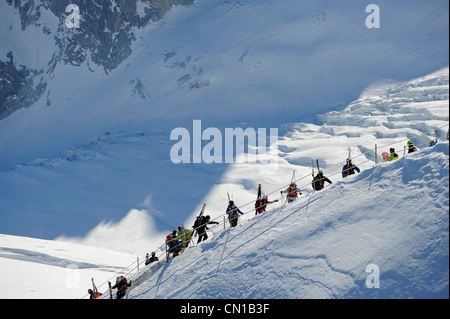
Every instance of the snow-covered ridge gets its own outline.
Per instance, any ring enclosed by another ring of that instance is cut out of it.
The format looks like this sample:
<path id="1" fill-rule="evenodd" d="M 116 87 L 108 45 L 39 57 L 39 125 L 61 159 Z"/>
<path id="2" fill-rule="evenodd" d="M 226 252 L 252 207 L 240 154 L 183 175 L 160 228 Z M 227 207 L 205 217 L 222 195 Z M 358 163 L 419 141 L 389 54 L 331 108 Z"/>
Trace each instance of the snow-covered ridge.
<path id="1" fill-rule="evenodd" d="M 0 236 L 0 259 L 2 263 L 2 280 L 7 292 L 2 298 L 82 298 L 90 286 L 90 279 L 94 277 L 101 292 L 107 293 L 106 281 L 113 281 L 116 274 L 126 274 L 134 283 L 127 298 L 347 298 L 448 298 L 448 267 L 449 143 L 444 142 L 408 155 L 395 162 L 383 163 L 332 185 L 319 192 L 304 194 L 294 203 L 270 207 L 265 214 L 242 220 L 236 228 L 223 230 L 222 225 L 213 228 L 208 240 L 198 245 L 193 244 L 178 257 L 165 264 L 163 255 L 160 263 L 136 271 L 135 256 L 75 244 L 4 235 Z M 371 272 L 365 269 L 370 265 L 379 267 L 379 288 L 367 288 L 366 281 Z"/>
<path id="2" fill-rule="evenodd" d="M 150 247 L 157 247 L 162 234 L 183 224 L 191 226 L 202 202 L 207 202 L 209 211 L 213 217 L 221 215 L 227 204 L 226 193 L 233 193 L 242 204 L 253 200 L 257 185 L 263 182 L 265 192 L 273 191 L 287 184 L 291 179 L 294 169 L 297 177 L 311 176 L 311 160 L 318 159 L 326 174 L 338 179 L 350 146 L 352 156 L 361 169 L 370 168 L 375 160 L 374 146 L 378 146 L 378 160 L 381 161 L 381 153 L 393 146 L 402 157 L 407 138 L 420 148 L 427 147 L 430 138 L 445 139 L 449 117 L 448 102 L 448 68 L 428 76 L 399 85 L 392 84 L 377 93 L 358 99 L 343 110 L 317 115 L 317 124 L 307 123 L 285 124 L 279 132 L 286 131 L 285 135 L 279 138 L 276 160 L 278 164 L 277 174 L 260 176 L 260 164 L 208 165 L 174 165 L 169 160 L 170 147 L 175 143 L 169 140 L 170 130 L 153 133 L 142 128 L 133 131 L 107 132 L 81 145 L 58 151 L 55 157 L 39 158 L 16 166 L 11 170 L 0 172 L 1 181 L 5 188 L 2 193 L 3 211 L 16 211 L 15 215 L 3 214 L 1 232 L 53 239 L 57 237 L 83 239 L 89 232 L 90 244 L 142 254 Z M 105 225 L 118 225 L 123 218 L 140 210 L 142 217 L 142 230 L 148 236 L 146 245 L 136 246 L 114 240 L 115 233 L 111 231 L 109 240 L 105 240 Z M 180 201 L 173 201 L 170 190 L 175 180 L 181 192 L 177 195 Z M 51 212 L 52 216 L 51 224 L 57 224 L 57 228 L 48 228 L 46 216 Z M 300 186 L 304 187 L 303 191 L 311 191 L 309 181 L 305 180 Z M 95 240 L 97 230 L 102 240 Z M 413 97 L 409 95 L 410 90 L 416 91 Z"/>
<path id="3" fill-rule="evenodd" d="M 0 90 L 13 80 L 1 81 L 4 73 L 28 80 L 26 68 L 18 74 L 9 70 L 28 58 L 32 68 L 52 68 L 53 74 L 37 73 L 28 102 L 33 102 L 37 92 L 44 92 L 39 101 L 0 120 L 0 234 L 0 254 L 1 282 L 10 287 L 9 296 L 74 298 L 84 296 L 93 276 L 99 285 L 134 268 L 137 258 L 155 250 L 163 254 L 165 236 L 181 224 L 190 228 L 203 203 L 207 202 L 207 214 L 222 222 L 230 193 L 245 213 L 237 229 L 222 231 L 223 223 L 214 229 L 209 240 L 162 267 L 156 277 L 146 270 L 138 277 L 129 297 L 255 297 L 293 298 L 286 278 L 295 278 L 300 288 L 295 297 L 448 297 L 448 250 L 444 252 L 448 230 L 448 152 L 439 145 L 428 149 L 428 140 L 437 138 L 443 145 L 449 122 L 448 55 L 448 0 L 376 1 L 382 10 L 381 29 L 366 28 L 366 3 L 342 0 L 225 1 L 221 0 L 196 0 L 191 7 L 178 6 L 161 21 L 143 29 L 133 29 L 136 42 L 120 32 L 132 26 L 106 12 L 101 20 L 118 23 L 97 29 L 127 44 L 116 51 L 113 41 L 103 48 L 112 62 L 127 58 L 108 74 L 77 46 L 70 46 L 70 35 L 84 36 L 78 32 L 59 33 L 61 43 L 74 53 L 56 57 L 75 63 L 46 65 L 45 60 L 54 55 L 53 36 L 61 22 L 36 1 L 28 3 L 31 24 L 41 11 L 42 25 L 31 25 L 22 33 L 19 18 L 10 0 L 0 3 L 0 18 L 7 23 L 0 33 L 11 37 L 19 52 L 0 64 Z M 205 128 L 277 128 L 280 134 L 276 151 L 266 155 L 278 164 L 276 174 L 260 174 L 262 164 L 203 164 L 175 165 L 170 158 L 170 132 L 177 127 L 191 128 L 194 120 L 201 120 Z M 254 218 L 254 204 L 258 183 L 272 200 L 288 185 L 294 172 L 303 193 L 298 202 L 290 206 L 270 205 L 268 214 Z M 164 285 L 174 282 L 165 276 L 188 262 L 197 263 L 202 268 L 192 270 L 195 289 L 182 284 L 175 292 Z M 316 159 L 332 182 L 322 193 L 311 192 L 311 163 Z M 143 5 L 128 7 L 134 20 L 149 17 L 149 4 L 187 3 L 191 0 L 137 0 Z M 381 288 L 368 291 L 363 284 L 367 263 L 380 266 Z M 363 172 L 344 180 L 340 172 L 350 150 L 355 163 Z M 381 153 L 393 146 L 402 158 L 397 162 L 380 164 Z M 405 141 L 412 140 L 419 149 L 418 154 L 404 154 Z M 120 1 L 104 1 L 105 6 L 118 10 Z M 44 2 L 64 12 L 64 2 Z M 34 276 L 36 272 L 57 274 L 52 278 Z M 280 232 L 291 234 L 298 250 Z M 236 277 L 227 285 L 232 268 Z M 7 46 L 1 46 L 0 54 L 8 54 Z M 89 2 L 100 12 L 99 2 Z M 48 292 L 45 283 L 56 288 Z M 9 97 L 21 102 L 18 94 Z M 37 48 L 30 52 L 28 43 Z"/>
<path id="4" fill-rule="evenodd" d="M 214 230 L 215 236 L 207 241 L 188 249 L 165 265 L 146 281 L 131 291 L 128 298 L 230 298 L 234 299 L 267 298 L 448 298 L 449 290 L 448 248 L 449 230 L 448 207 L 449 203 L 448 180 L 449 156 L 448 141 L 434 147 L 411 154 L 395 162 L 382 164 L 318 192 L 302 196 L 296 202 L 279 207 L 241 223 L 236 228 L 224 230 L 219 227 Z M 371 288 L 365 285 L 370 272 L 365 270 L 368 265 L 376 265 L 380 271 L 380 288 Z"/>

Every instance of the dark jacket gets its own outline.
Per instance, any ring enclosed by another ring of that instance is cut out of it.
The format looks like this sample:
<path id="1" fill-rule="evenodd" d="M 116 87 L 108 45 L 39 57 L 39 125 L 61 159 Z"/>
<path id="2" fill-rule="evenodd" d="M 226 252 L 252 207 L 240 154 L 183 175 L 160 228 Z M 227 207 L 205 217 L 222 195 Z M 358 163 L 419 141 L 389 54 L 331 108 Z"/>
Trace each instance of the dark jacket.
<path id="1" fill-rule="evenodd" d="M 342 172 L 342 176 L 343 178 L 348 176 L 351 175 L 355 174 L 355 170 L 359 173 L 360 173 L 360 169 L 356 166 L 350 161 L 351 162 L 346 163 L 343 167 Z"/>
<path id="2" fill-rule="evenodd" d="M 155 256 L 155 253 L 152 253 L 151 257 L 147 256 L 146 260 L 145 265 L 147 265 L 154 262 L 159 260 L 158 257 Z"/>
<path id="3" fill-rule="evenodd" d="M 196 229 L 198 234 L 200 235 L 203 234 L 209 229 L 207 226 L 207 225 L 212 224 L 219 224 L 219 223 L 214 221 L 210 221 L 210 220 L 209 216 L 202 216 L 196 220 L 193 227 L 195 232 Z"/>
<path id="4" fill-rule="evenodd" d="M 320 172 L 313 178 L 312 184 L 312 188 L 317 191 L 321 190 L 323 189 L 325 185 L 325 181 L 331 184 L 332 184 L 332 182 Z"/>
<path id="5" fill-rule="evenodd" d="M 131 286 L 131 282 L 128 283 L 126 278 L 122 276 L 121 275 L 121 280 L 118 280 L 114 286 L 113 285 L 112 289 L 117 289 L 117 299 L 121 299 L 124 295 L 125 296 L 127 288 Z"/>
<path id="6" fill-rule="evenodd" d="M 411 145 L 409 145 L 408 148 L 408 153 L 411 153 L 418 150 L 417 149 L 415 146 Z"/>
<path id="7" fill-rule="evenodd" d="M 177 253 L 181 251 L 182 247 L 181 243 L 178 240 L 176 236 L 176 232 L 174 231 L 172 235 L 168 235 L 166 239 L 167 239 L 167 244 L 169 248 L 169 250 L 168 248 L 169 253 Z"/>

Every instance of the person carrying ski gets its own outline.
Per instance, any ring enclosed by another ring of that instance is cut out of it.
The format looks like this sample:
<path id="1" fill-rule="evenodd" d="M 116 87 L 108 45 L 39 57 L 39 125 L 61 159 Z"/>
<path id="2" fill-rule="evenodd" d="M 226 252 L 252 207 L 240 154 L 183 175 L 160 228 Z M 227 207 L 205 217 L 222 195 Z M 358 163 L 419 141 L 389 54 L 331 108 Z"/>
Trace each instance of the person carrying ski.
<path id="1" fill-rule="evenodd" d="M 243 214 L 235 205 L 233 200 L 230 200 L 226 212 L 227 215 L 230 223 L 230 227 L 234 227 L 237 226 L 239 215 L 237 214 L 243 215 Z"/>
<path id="2" fill-rule="evenodd" d="M 394 148 L 390 148 L 389 162 L 390 161 L 391 161 L 399 159 L 399 157 L 397 153 L 396 153 Z"/>
<path id="3" fill-rule="evenodd" d="M 408 147 L 408 153 L 413 153 L 411 152 L 417 151 L 417 148 L 414 146 L 412 141 L 410 139 L 407 143 Z"/>
<path id="4" fill-rule="evenodd" d="M 263 205 L 263 198 L 258 198 L 255 203 L 255 216 L 262 213 L 263 212 L 265 211 L 262 209 Z"/>
<path id="5" fill-rule="evenodd" d="M 195 221 L 194 225 L 194 229 L 198 235 L 199 237 L 197 243 L 199 243 L 202 241 L 207 239 L 208 237 L 206 230 L 210 229 L 206 226 L 209 224 L 219 224 L 219 223 L 214 221 L 210 221 L 210 216 L 208 215 L 206 216 L 202 216 Z"/>
<path id="6" fill-rule="evenodd" d="M 192 235 L 192 231 L 188 229 L 185 229 L 184 226 L 178 226 L 178 233 L 177 235 L 180 242 L 183 248 L 187 248 L 190 241 Z"/>
<path id="7" fill-rule="evenodd" d="M 96 299 L 102 295 L 98 290 L 96 286 L 93 278 L 91 279 L 92 283 L 93 289 L 88 289 L 88 292 L 90 296 L 90 299 Z"/>
<path id="8" fill-rule="evenodd" d="M 176 231 L 174 230 L 172 234 L 169 234 L 166 238 L 167 241 L 166 241 L 169 248 L 168 251 L 169 255 L 171 253 L 173 253 L 173 257 L 178 256 L 179 252 L 181 251 L 182 247 L 176 236 Z"/>
<path id="9" fill-rule="evenodd" d="M 92 289 L 88 289 L 88 292 L 90 296 L 90 299 L 97 299 L 100 295 L 101 297 L 101 293 L 93 291 Z"/>
<path id="10" fill-rule="evenodd" d="M 295 183 L 291 183 L 289 187 L 281 193 L 285 193 L 287 194 L 286 196 L 287 200 L 289 203 L 295 200 L 298 196 L 302 194 L 300 190 L 301 189 L 298 189 L 296 184 Z"/>
<path id="11" fill-rule="evenodd" d="M 352 163 L 351 159 L 347 159 L 347 161 L 345 165 L 343 166 L 342 173 L 342 177 L 344 178 L 350 175 L 351 175 L 355 174 L 355 170 L 359 173 L 360 173 L 360 169 L 355 165 Z"/>
<path id="12" fill-rule="evenodd" d="M 115 289 L 117 289 L 117 299 L 119 299 L 123 298 L 126 294 L 127 289 L 131 286 L 132 282 L 131 281 L 128 283 L 126 278 L 123 276 L 118 276 L 116 279 L 116 284 L 112 287 L 110 288 Z"/>
<path id="13" fill-rule="evenodd" d="M 271 204 L 277 202 L 278 202 L 278 200 L 270 201 L 268 201 L 268 195 L 264 195 L 262 198 L 257 200 L 255 204 L 256 213 L 255 215 L 261 214 L 265 212 L 267 204 Z"/>
<path id="14" fill-rule="evenodd" d="M 331 180 L 324 176 L 322 171 L 320 170 L 318 174 L 313 178 L 312 184 L 312 188 L 316 191 L 322 190 L 324 188 L 325 184 L 325 182 L 329 182 L 327 183 L 332 184 Z"/>
<path id="15" fill-rule="evenodd" d="M 263 212 L 265 211 L 262 209 L 263 203 L 263 198 L 258 198 L 255 202 L 255 216 L 262 213 Z"/>
<path id="16" fill-rule="evenodd" d="M 154 262 L 159 260 L 157 256 L 156 258 L 155 252 L 152 252 L 151 256 L 151 258 L 147 252 L 146 257 L 145 266 L 146 264 L 146 266 Z"/>

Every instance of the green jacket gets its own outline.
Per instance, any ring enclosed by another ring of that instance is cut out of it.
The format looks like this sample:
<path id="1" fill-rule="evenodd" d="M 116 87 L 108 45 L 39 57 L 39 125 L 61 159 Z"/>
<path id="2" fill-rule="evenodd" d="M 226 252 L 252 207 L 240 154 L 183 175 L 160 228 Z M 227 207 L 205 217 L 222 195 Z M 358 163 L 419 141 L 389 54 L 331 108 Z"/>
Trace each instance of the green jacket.
<path id="1" fill-rule="evenodd" d="M 391 153 L 389 157 L 389 161 L 391 161 L 399 159 L 398 153 L 397 155 L 394 151 L 394 153 Z"/>
<path id="2" fill-rule="evenodd" d="M 180 242 L 184 244 L 185 243 L 189 243 L 190 240 L 192 236 L 192 231 L 183 227 L 182 229 L 183 230 L 178 232 L 178 236 L 177 237 Z M 183 236 L 184 235 L 186 236 Z"/>

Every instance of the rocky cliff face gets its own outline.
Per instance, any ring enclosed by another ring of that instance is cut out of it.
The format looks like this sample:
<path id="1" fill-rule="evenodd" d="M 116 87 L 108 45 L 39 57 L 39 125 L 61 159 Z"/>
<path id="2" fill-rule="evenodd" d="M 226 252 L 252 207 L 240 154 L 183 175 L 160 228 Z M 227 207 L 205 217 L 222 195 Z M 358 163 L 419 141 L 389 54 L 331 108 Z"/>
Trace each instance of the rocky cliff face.
<path id="1" fill-rule="evenodd" d="M 47 84 L 45 80 L 45 75 L 50 75 L 59 63 L 69 64 L 75 66 L 84 64 L 100 66 L 106 74 L 120 65 L 132 53 L 131 44 L 136 39 L 134 32 L 138 29 L 144 28 L 151 23 L 160 20 L 173 5 L 191 5 L 195 0 L 44 0 L 6 0 L 7 4 L 18 12 L 22 30 L 32 27 L 41 29 L 42 33 L 52 36 L 55 46 L 55 51 L 46 68 L 37 70 L 22 64 L 18 65 L 14 60 L 15 50 L 8 51 L 7 57 L 0 56 L 0 119 L 5 118 L 18 109 L 31 106 L 38 99 L 44 95 Z M 66 22 L 72 11 L 66 12 L 66 7 L 71 4 L 78 5 L 80 21 L 78 28 L 68 28 Z M 55 16 L 59 21 L 56 30 L 51 30 L 41 21 L 44 12 Z M 6 39 L 6 46 L 15 39 Z"/>
<path id="2" fill-rule="evenodd" d="M 41 97 L 45 91 L 47 84 L 42 76 L 43 71 L 34 70 L 22 65 L 18 66 L 15 64 L 11 51 L 7 56 L 8 60 L 4 62 L 0 60 L 0 120 L 8 116 L 15 111 L 23 107 L 29 107 Z"/>

